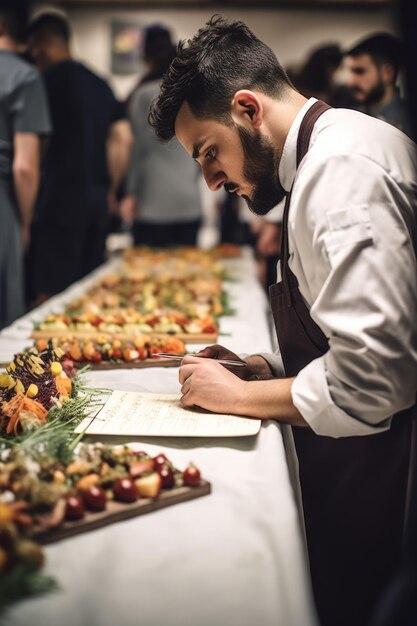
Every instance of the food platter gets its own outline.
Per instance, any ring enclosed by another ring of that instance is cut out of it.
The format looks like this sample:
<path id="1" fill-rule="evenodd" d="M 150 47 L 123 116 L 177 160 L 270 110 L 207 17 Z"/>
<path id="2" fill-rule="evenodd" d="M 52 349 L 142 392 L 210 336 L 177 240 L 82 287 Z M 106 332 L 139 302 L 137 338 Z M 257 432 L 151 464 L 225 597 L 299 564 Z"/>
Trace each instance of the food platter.
<path id="1" fill-rule="evenodd" d="M 203 479 L 198 487 L 189 487 L 185 486 L 161 492 L 158 498 L 154 499 L 148 498 L 143 498 L 131 503 L 124 503 L 113 501 L 109 502 L 105 511 L 93 513 L 88 513 L 85 518 L 79 521 L 67 521 L 58 527 L 40 531 L 33 533 L 32 538 L 44 545 L 103 527 L 110 524 L 155 511 L 186 501 L 210 494 L 211 490 L 211 484 Z"/>
<path id="2" fill-rule="evenodd" d="M 85 362 L 75 363 L 74 366 L 78 369 L 83 367 L 88 364 L 91 370 L 96 370 L 100 371 L 124 369 L 141 369 L 159 367 L 167 368 L 168 367 L 179 367 L 180 363 L 180 360 L 175 360 L 163 358 L 150 358 L 142 361 L 140 360 L 129 362 L 122 361 L 116 362 L 105 362 L 95 363 Z"/>
<path id="3" fill-rule="evenodd" d="M 215 343 L 218 337 L 217 333 L 177 333 L 173 334 L 167 333 L 160 333 L 152 332 L 152 337 L 165 340 L 175 336 L 178 339 L 186 343 L 197 344 Z M 80 339 L 89 339 L 94 340 L 96 336 L 103 333 L 97 333 L 95 336 L 91 331 L 87 332 L 68 330 L 50 330 L 36 330 L 32 332 L 31 337 L 33 339 L 48 339 L 52 337 L 56 338 L 65 337 L 70 333 L 73 338 Z M 112 339 L 118 339 L 122 341 L 135 341 L 135 334 L 119 333 L 105 333 Z"/>

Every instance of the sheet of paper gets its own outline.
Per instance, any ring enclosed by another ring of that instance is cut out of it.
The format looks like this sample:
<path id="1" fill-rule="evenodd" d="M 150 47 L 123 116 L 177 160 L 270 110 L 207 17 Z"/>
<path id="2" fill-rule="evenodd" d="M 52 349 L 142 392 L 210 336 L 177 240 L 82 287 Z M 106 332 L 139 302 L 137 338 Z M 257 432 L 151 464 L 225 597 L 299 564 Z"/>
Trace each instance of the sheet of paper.
<path id="1" fill-rule="evenodd" d="M 95 435 L 157 436 L 194 437 L 227 437 L 250 436 L 256 435 L 260 428 L 261 420 L 230 415 L 211 413 L 196 409 L 186 409 L 180 405 L 180 395 L 143 393 L 128 391 L 114 391 L 103 407 L 95 417 L 86 419 L 77 427 L 76 432 L 81 432 L 85 429 L 86 434 Z"/>

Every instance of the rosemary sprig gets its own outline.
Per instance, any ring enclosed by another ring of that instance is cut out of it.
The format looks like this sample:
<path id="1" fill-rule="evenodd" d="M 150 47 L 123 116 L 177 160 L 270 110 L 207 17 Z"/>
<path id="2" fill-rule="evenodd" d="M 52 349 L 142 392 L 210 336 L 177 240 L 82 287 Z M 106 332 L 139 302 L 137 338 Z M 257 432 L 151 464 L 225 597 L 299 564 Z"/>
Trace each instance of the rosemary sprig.
<path id="1" fill-rule="evenodd" d="M 20 600 L 41 595 L 45 593 L 57 590 L 59 588 L 55 580 L 36 571 L 26 565 L 19 564 L 10 571 L 0 577 L 0 622 L 4 623 L 5 613 L 10 605 Z"/>
<path id="2" fill-rule="evenodd" d="M 221 294 L 222 315 L 227 316 L 232 316 L 236 314 L 236 311 L 230 305 L 229 296 L 228 292 L 227 292 L 223 290 Z"/>
<path id="3" fill-rule="evenodd" d="M 87 387 L 83 380 L 83 375 L 90 367 L 86 366 L 77 372 L 73 380 L 72 393 L 71 397 L 52 407 L 49 412 L 47 421 L 38 428 L 29 430 L 18 436 L 6 436 L 0 437 L 0 450 L 17 446 L 23 449 L 26 453 L 34 458 L 45 456 L 55 459 L 59 462 L 65 464 L 71 460 L 76 444 L 81 440 L 84 433 L 75 435 L 74 430 L 82 421 L 103 405 L 105 395 L 109 394 L 112 390 Z"/>

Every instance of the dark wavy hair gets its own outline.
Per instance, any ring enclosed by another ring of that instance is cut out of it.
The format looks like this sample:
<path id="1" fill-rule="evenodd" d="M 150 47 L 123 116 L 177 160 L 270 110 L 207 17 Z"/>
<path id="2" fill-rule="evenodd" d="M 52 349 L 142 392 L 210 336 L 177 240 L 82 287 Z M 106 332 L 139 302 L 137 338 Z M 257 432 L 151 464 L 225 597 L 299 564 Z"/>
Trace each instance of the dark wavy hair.
<path id="1" fill-rule="evenodd" d="M 370 56 L 374 63 L 379 67 L 388 62 L 394 67 L 394 78 L 396 79 L 399 72 L 404 66 L 406 61 L 407 50 L 405 44 L 401 39 L 390 33 L 384 32 L 380 32 L 363 39 L 345 52 L 345 55 L 355 57 L 366 54 Z"/>
<path id="2" fill-rule="evenodd" d="M 1 26 L 12 40 L 16 42 L 24 42 L 26 38 L 26 32 L 29 15 L 29 9 L 27 0 L 0 0 L 0 18 Z"/>
<path id="3" fill-rule="evenodd" d="M 255 89 L 279 100 L 293 85 L 271 49 L 257 38 L 242 21 L 227 21 L 216 14 L 197 33 L 192 39 L 180 42 L 177 47 L 176 55 L 163 79 L 159 94 L 152 102 L 149 115 L 149 122 L 160 139 L 167 141 L 175 135 L 175 121 L 182 103 L 187 102 L 194 116 L 199 119 L 215 119 L 227 125 L 232 125 L 231 104 L 234 94 L 240 89 Z"/>
<path id="4" fill-rule="evenodd" d="M 28 36 L 36 39 L 40 39 L 46 35 L 52 35 L 58 38 L 67 44 L 68 44 L 71 36 L 71 30 L 68 21 L 64 17 L 57 13 L 44 11 L 29 23 Z"/>

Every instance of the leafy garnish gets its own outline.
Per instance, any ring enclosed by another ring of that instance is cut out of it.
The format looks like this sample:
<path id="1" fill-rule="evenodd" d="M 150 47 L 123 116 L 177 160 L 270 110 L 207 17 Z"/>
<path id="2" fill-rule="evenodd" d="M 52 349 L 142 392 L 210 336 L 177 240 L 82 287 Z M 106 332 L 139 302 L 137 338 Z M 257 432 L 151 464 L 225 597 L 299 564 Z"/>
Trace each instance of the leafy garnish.
<path id="1" fill-rule="evenodd" d="M 56 582 L 53 578 L 44 575 L 25 564 L 17 564 L 14 568 L 0 576 L 0 619 L 3 621 L 5 611 L 14 603 L 20 600 L 41 595 L 45 593 L 57 590 L 59 588 Z"/>

